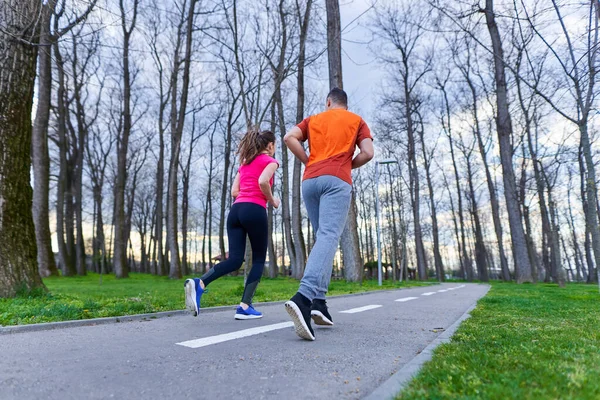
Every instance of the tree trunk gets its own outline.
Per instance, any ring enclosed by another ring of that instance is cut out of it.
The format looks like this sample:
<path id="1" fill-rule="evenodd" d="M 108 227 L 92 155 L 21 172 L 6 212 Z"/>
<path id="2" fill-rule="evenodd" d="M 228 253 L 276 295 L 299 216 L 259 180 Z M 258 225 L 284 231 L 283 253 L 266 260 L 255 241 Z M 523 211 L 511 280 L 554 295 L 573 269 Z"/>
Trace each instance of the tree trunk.
<path id="1" fill-rule="evenodd" d="M 177 202 L 178 192 L 178 170 L 181 141 L 181 136 L 178 129 L 177 111 L 178 79 L 178 72 L 180 61 L 177 48 L 174 55 L 171 83 L 171 151 L 168 172 L 167 209 L 167 246 L 170 254 L 169 271 L 169 277 L 172 279 L 181 279 L 181 267 L 179 255 L 178 234 L 177 223 L 178 225 L 178 206 Z M 182 103 L 179 107 L 183 107 Z"/>
<path id="2" fill-rule="evenodd" d="M 189 204 L 189 184 L 190 174 L 191 156 L 194 148 L 190 148 L 186 167 L 184 173 L 182 185 L 183 185 L 182 196 L 182 267 L 182 275 L 187 275 L 189 270 L 188 261 L 188 244 Z"/>
<path id="3" fill-rule="evenodd" d="M 409 186 L 410 190 L 413 215 L 413 220 L 415 240 L 415 248 L 417 263 L 417 271 L 419 280 L 427 280 L 427 269 L 424 246 L 422 236 L 420 209 L 420 193 L 419 176 L 416 158 L 416 147 L 414 123 L 412 115 L 411 102 L 411 97 L 408 79 L 406 75 L 408 75 L 408 63 L 405 57 L 403 61 L 406 74 L 403 79 L 404 101 L 404 112 L 406 120 L 406 126 L 408 138 L 408 154 Z"/>
<path id="4" fill-rule="evenodd" d="M 292 225 L 289 198 L 289 160 L 287 147 L 283 145 L 281 149 L 282 153 L 281 161 L 282 173 L 282 199 L 281 203 L 282 209 L 282 216 L 286 242 L 292 271 L 292 276 L 297 279 L 301 279 L 304 271 L 298 267 L 294 243 L 292 236 Z M 286 133 L 284 115 L 283 102 L 282 102 L 280 85 L 276 82 L 275 89 L 274 100 L 277 110 L 278 126 L 279 124 L 281 141 L 283 142 L 283 138 Z M 281 76 L 277 76 L 276 81 L 280 83 Z M 277 71 L 276 74 L 278 75 L 283 71 Z"/>
<path id="5" fill-rule="evenodd" d="M 37 249 L 37 259 L 39 271 L 42 276 L 58 276 L 58 271 L 52 250 L 48 203 L 49 187 L 49 170 L 50 164 L 48 150 L 48 130 L 51 98 L 52 76 L 52 68 L 50 30 L 51 18 L 55 3 L 51 1 L 42 7 L 42 20 L 40 26 L 40 45 L 38 57 L 38 97 L 37 108 L 32 135 L 32 156 L 34 180 L 33 203 L 33 214 L 35 226 Z"/>
<path id="6" fill-rule="evenodd" d="M 505 254 L 503 238 L 503 230 L 500 218 L 500 209 L 495 186 L 490 171 L 487 159 L 487 152 L 485 148 L 482 136 L 482 132 L 479 120 L 479 107 L 476 89 L 467 71 L 466 79 L 470 89 L 472 97 L 473 109 L 472 109 L 475 126 L 475 137 L 476 135 L 479 150 L 482 160 L 486 177 L 486 181 L 490 198 L 491 208 L 494 227 L 496 236 L 501 267 L 502 279 L 505 281 L 511 281 L 507 258 Z"/>
<path id="7" fill-rule="evenodd" d="M 424 136 L 424 127 L 421 118 L 421 128 L 419 131 L 423 156 L 426 177 L 429 193 L 431 213 L 432 223 L 433 242 L 434 262 L 438 281 L 443 282 L 445 279 L 444 267 L 440 252 L 439 241 L 439 232 L 436 207 L 434 195 L 434 190 L 430 170 L 430 157 L 427 153 Z"/>
<path id="8" fill-rule="evenodd" d="M 278 266 L 276 253 L 275 248 L 273 241 L 274 225 L 274 220 L 273 209 L 272 205 L 269 205 L 267 210 L 268 214 L 268 251 L 269 263 L 268 274 L 269 278 L 276 278 L 278 273 Z"/>
<path id="9" fill-rule="evenodd" d="M 156 220 L 155 227 L 156 253 L 157 251 L 156 258 L 152 261 L 155 265 L 155 271 L 157 275 L 162 275 L 166 273 L 163 245 L 163 213 L 164 207 L 163 203 L 164 193 L 164 134 L 163 119 L 164 107 L 161 103 L 161 109 L 159 113 L 159 124 L 158 128 L 159 132 L 159 154 L 157 166 L 156 177 L 157 186 L 156 187 Z M 162 87 L 161 89 L 161 101 L 162 99 Z"/>
<path id="10" fill-rule="evenodd" d="M 577 272 L 577 276 L 576 280 L 579 282 L 583 280 L 588 280 L 583 265 L 585 264 L 583 258 L 576 232 L 575 227 L 574 217 L 573 216 L 572 207 L 568 207 L 568 215 L 567 222 L 570 229 L 571 234 L 571 238 L 575 260 Z M 569 170 L 569 184 L 567 194 L 567 203 L 571 205 L 571 186 L 572 176 Z"/>
<path id="11" fill-rule="evenodd" d="M 526 240 L 521 217 L 517 196 L 516 184 L 512 161 L 513 150 L 511 141 L 512 133 L 512 126 L 509 108 L 507 88 L 505 74 L 504 58 L 500 34 L 495 19 L 493 7 L 493 0 L 486 0 L 485 17 L 493 48 L 495 73 L 497 113 L 496 122 L 503 176 L 505 199 L 509 220 L 515 265 L 515 272 L 517 283 L 533 282 L 531 267 L 527 250 Z"/>
<path id="12" fill-rule="evenodd" d="M 274 208 L 269 204 L 267 208 L 268 228 L 268 253 L 269 261 L 268 276 L 271 278 L 276 278 L 278 274 L 278 264 L 276 247 L 277 245 L 273 235 L 275 234 L 276 224 L 274 212 Z M 276 131 L 275 103 L 271 103 L 271 121 L 270 128 L 272 132 Z M 282 148 L 286 146 L 282 146 Z"/>
<path id="13" fill-rule="evenodd" d="M 303 274 L 307 257 L 305 243 L 302 228 L 301 199 L 301 184 L 302 164 L 299 159 L 294 157 L 292 183 L 292 231 L 296 261 L 297 277 L 300 278 Z M 303 18 L 299 9 L 297 10 L 301 28 L 300 36 L 298 62 L 297 83 L 297 98 L 296 121 L 298 124 L 303 120 L 304 116 L 305 98 L 304 77 L 306 45 L 306 40 L 309 25 L 312 0 L 307 0 L 306 7 Z"/>
<path id="14" fill-rule="evenodd" d="M 74 198 L 76 243 L 75 242 L 76 269 L 78 275 L 83 276 L 87 275 L 86 266 L 86 262 L 85 245 L 83 235 L 83 174 L 84 152 L 87 134 L 88 129 L 83 119 L 85 112 L 81 97 L 81 87 L 74 76 L 74 96 L 76 104 L 77 120 L 77 146 L 74 152 L 75 158 L 73 185 L 75 194 Z M 73 59 L 73 69 L 75 72 L 76 62 L 76 55 Z M 76 50 L 76 43 L 72 45 Z"/>
<path id="15" fill-rule="evenodd" d="M 483 234 L 479 214 L 475 191 L 473 183 L 474 179 L 470 158 L 471 154 L 465 154 L 467 165 L 467 179 L 469 190 L 468 196 L 471 208 L 470 212 L 472 218 L 472 222 L 475 238 L 475 255 L 479 280 L 485 282 L 489 281 L 487 258 L 487 251 L 484 242 Z"/>
<path id="16" fill-rule="evenodd" d="M 76 273 L 75 267 L 69 255 L 69 251 L 65 242 L 66 228 L 65 214 L 66 196 L 65 196 L 68 189 L 68 180 L 67 139 L 66 129 L 67 121 L 67 105 L 65 104 L 66 90 L 64 67 L 62 56 L 57 42 L 53 42 L 54 55 L 56 60 L 58 81 L 57 94 L 57 131 L 58 135 L 59 165 L 59 178 L 57 184 L 57 190 L 56 211 L 57 219 L 56 226 L 60 265 L 63 276 L 70 276 Z"/>
<path id="17" fill-rule="evenodd" d="M 101 267 L 106 261 L 106 255 L 103 250 L 105 245 L 104 226 L 102 207 L 103 200 L 102 195 L 101 188 L 94 188 L 94 196 L 97 209 L 96 235 L 96 247 L 101 254 L 100 265 Z"/>
<path id="18" fill-rule="evenodd" d="M 459 265 L 459 272 L 464 278 L 465 272 L 462 255 L 462 250 L 459 229 L 458 224 L 458 220 L 453 198 L 452 195 L 450 185 L 447 179 L 446 175 L 444 171 L 442 171 L 442 175 L 444 183 L 445 188 L 448 193 L 448 198 L 450 205 L 450 209 L 454 231 L 454 233 L 458 255 Z"/>
<path id="19" fill-rule="evenodd" d="M 533 138 L 532 130 L 533 117 L 530 113 L 530 109 L 526 105 L 521 86 L 521 80 L 518 74 L 516 74 L 517 93 L 521 110 L 524 116 L 525 124 L 525 133 L 527 137 L 527 143 L 530 157 L 532 161 L 540 211 L 540 215 L 542 224 L 542 261 L 545 272 L 545 280 L 547 280 L 551 274 L 550 254 L 548 250 L 550 246 L 549 239 L 551 230 L 550 221 L 547 204 L 545 197 L 544 168 L 542 163 L 538 160 L 537 153 Z M 534 249 L 533 238 L 526 239 Z M 521 63 L 519 58 L 517 65 L 517 71 L 520 70 Z M 532 264 L 532 268 L 539 270 L 538 266 Z M 534 273 L 534 280 L 537 280 L 537 274 Z"/>
<path id="20" fill-rule="evenodd" d="M 325 0 L 327 19 L 327 45 L 328 59 L 329 75 L 330 89 L 336 87 L 343 89 L 342 62 L 341 57 L 342 48 L 341 45 L 341 22 L 339 0 Z"/>
<path id="21" fill-rule="evenodd" d="M 347 281 L 356 282 L 362 281 L 363 268 L 363 264 L 359 246 L 358 232 L 356 221 L 357 217 L 356 210 L 355 197 L 353 192 L 349 212 L 341 238 L 341 245 L 345 277 Z M 342 62 L 341 57 L 341 24 L 339 6 L 339 0 L 326 0 L 327 22 L 327 45 L 328 56 L 330 89 L 337 87 L 343 90 Z"/>
<path id="22" fill-rule="evenodd" d="M 127 180 L 127 162 L 129 138 L 132 130 L 131 91 L 132 80 L 130 70 L 130 56 L 129 52 L 131 35 L 136 23 L 138 0 L 134 0 L 133 12 L 130 27 L 126 28 L 126 12 L 123 4 L 123 0 L 120 0 L 121 21 L 123 36 L 123 49 L 122 56 L 123 78 L 123 128 L 117 143 L 117 173 L 115 185 L 115 212 L 114 221 L 115 227 L 113 265 L 116 278 L 128 278 L 127 255 L 127 246 L 125 212 L 125 188 Z"/>
<path id="23" fill-rule="evenodd" d="M 562 259 L 560 249 L 560 240 L 558 216 L 554 201 L 552 198 L 552 193 L 549 189 L 549 209 L 551 217 L 552 231 L 551 229 L 550 237 L 552 248 L 551 256 L 552 276 L 553 281 L 559 285 L 559 287 L 565 287 L 565 282 L 562 264 Z"/>
<path id="24" fill-rule="evenodd" d="M 446 133 L 449 141 L 451 158 L 452 162 L 456 186 L 457 200 L 457 211 L 460 228 L 460 241 L 457 237 L 459 255 L 462 274 L 462 278 L 470 281 L 473 279 L 472 262 L 466 243 L 466 239 L 462 197 L 462 191 L 460 183 L 460 179 L 454 151 L 454 147 L 451 124 L 450 104 L 445 87 L 443 85 L 439 87 L 442 91 L 447 118 L 446 129 Z"/>
<path id="25" fill-rule="evenodd" d="M 585 186 L 586 190 L 585 192 L 587 205 L 586 218 L 586 225 L 591 237 L 591 246 L 593 251 L 595 268 L 595 274 L 590 270 L 591 281 L 597 283 L 600 279 L 600 228 L 598 224 L 598 214 L 596 205 L 597 201 L 595 165 L 592 158 L 590 141 L 587 130 L 587 123 L 579 126 L 581 145 L 581 149 L 584 156 L 586 173 Z"/>
<path id="26" fill-rule="evenodd" d="M 223 183 L 221 189 L 220 219 L 219 226 L 219 244 L 221 260 L 225 260 L 226 254 L 224 238 L 224 234 L 226 221 L 225 214 L 227 202 L 227 198 L 229 191 L 229 171 L 231 162 L 232 132 L 232 127 L 233 115 L 235 111 L 235 100 L 231 105 L 228 116 L 228 121 L 226 130 L 225 143 L 224 160 Z"/>
<path id="27" fill-rule="evenodd" d="M 83 215 L 82 211 L 83 205 L 83 146 L 80 146 L 77 163 L 75 206 L 76 228 L 76 264 L 77 274 L 84 277 L 87 273 L 86 262 L 85 245 L 83 235 Z"/>
<path id="28" fill-rule="evenodd" d="M 193 32 L 194 11 L 197 0 L 191 0 L 187 12 L 185 32 L 185 51 L 183 59 L 179 60 L 179 37 L 174 56 L 171 86 L 171 156 L 168 179 L 168 223 L 167 227 L 168 231 L 169 250 L 171 254 L 170 272 L 168 276 L 172 279 L 180 279 L 182 275 L 179 256 L 178 235 L 177 223 L 178 219 L 177 204 L 178 188 L 178 170 L 181 141 L 185 119 L 189 89 L 190 77 L 191 51 Z M 179 93 L 177 84 L 180 65 L 183 64 L 182 84 L 178 111 L 176 99 Z M 182 34 L 180 29 L 178 35 Z"/>
<path id="29" fill-rule="evenodd" d="M 28 291 L 38 288 L 45 288 L 38 271 L 36 241 L 32 210 L 32 190 L 30 184 L 30 161 L 32 126 L 31 118 L 36 70 L 37 47 L 22 41 L 37 37 L 39 26 L 35 22 L 39 15 L 41 2 L 30 0 L 9 0 L 0 3 L 0 17 L 3 22 L 3 27 L 0 31 L 0 108 L 0 146 L 2 157 L 0 161 L 0 298 L 14 296 L 20 291 Z"/>

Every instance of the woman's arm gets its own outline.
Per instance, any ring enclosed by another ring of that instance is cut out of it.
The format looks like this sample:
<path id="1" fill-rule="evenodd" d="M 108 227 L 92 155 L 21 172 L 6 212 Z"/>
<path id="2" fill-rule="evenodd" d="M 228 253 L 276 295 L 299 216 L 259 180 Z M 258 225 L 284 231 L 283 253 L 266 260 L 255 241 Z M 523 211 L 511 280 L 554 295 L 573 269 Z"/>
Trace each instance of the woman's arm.
<path id="1" fill-rule="evenodd" d="M 261 191 L 265 196 L 267 200 L 273 207 L 278 208 L 280 202 L 279 199 L 273 197 L 271 188 L 270 181 L 278 167 L 278 164 L 273 162 L 267 165 L 261 174 L 258 181 Z"/>
<path id="2" fill-rule="evenodd" d="M 239 172 L 238 172 L 235 177 L 232 185 L 231 192 L 232 197 L 236 198 L 239 194 L 240 188 L 240 177 Z"/>

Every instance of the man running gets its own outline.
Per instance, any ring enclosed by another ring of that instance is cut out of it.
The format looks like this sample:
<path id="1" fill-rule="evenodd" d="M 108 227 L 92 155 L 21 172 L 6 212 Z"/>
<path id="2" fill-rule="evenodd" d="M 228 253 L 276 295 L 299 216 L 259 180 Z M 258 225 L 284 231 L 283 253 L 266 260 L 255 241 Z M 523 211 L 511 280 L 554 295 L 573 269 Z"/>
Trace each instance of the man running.
<path id="1" fill-rule="evenodd" d="M 316 235 L 316 241 L 309 255 L 304 274 L 297 293 L 284 304 L 294 323 L 296 334 L 305 340 L 315 340 L 314 332 L 311 325 L 311 315 L 317 325 L 334 325 L 327 308 L 325 297 L 331 277 L 333 261 L 344 226 L 348 215 L 352 197 L 352 185 L 351 170 L 363 166 L 373 158 L 374 153 L 372 137 L 369 128 L 360 116 L 347 111 L 347 94 L 339 88 L 335 88 L 327 95 L 325 112 L 306 118 L 286 134 L 284 140 L 291 152 L 306 166 L 303 178 L 302 189 L 305 205 Z M 307 155 L 301 143 L 308 140 L 310 155 Z M 353 158 L 357 145 L 360 152 Z"/>

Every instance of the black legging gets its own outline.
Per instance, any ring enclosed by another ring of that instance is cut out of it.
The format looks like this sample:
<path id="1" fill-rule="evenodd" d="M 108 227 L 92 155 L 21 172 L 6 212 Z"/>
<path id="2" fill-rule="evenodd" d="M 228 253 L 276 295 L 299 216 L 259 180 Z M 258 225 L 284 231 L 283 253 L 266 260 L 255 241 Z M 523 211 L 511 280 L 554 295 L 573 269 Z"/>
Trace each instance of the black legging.
<path id="1" fill-rule="evenodd" d="M 263 272 L 266 256 L 268 237 L 268 229 L 266 208 L 254 203 L 234 203 L 230 210 L 227 221 L 227 227 L 229 247 L 229 257 L 212 268 L 200 278 L 206 286 L 215 280 L 240 268 L 244 262 L 246 243 L 246 235 L 248 235 L 252 250 L 252 267 L 247 277 L 242 302 L 248 304 L 252 304 L 252 299 Z"/>

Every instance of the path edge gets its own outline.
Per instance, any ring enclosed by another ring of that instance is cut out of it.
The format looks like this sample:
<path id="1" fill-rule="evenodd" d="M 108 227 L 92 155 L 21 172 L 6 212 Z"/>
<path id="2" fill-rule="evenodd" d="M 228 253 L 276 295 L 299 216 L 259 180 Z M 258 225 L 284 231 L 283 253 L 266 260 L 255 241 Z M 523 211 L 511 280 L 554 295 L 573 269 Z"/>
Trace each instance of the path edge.
<path id="1" fill-rule="evenodd" d="M 424 364 L 432 359 L 433 352 L 439 345 L 450 342 L 451 338 L 463 321 L 469 318 L 471 313 L 476 307 L 478 302 L 487 295 L 492 285 L 487 285 L 487 290 L 472 304 L 468 308 L 463 315 L 418 354 L 372 392 L 362 400 L 394 400 L 415 376 L 416 377 Z"/>

